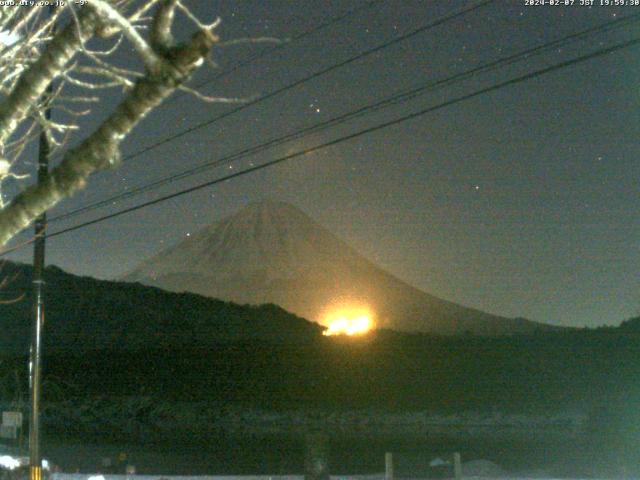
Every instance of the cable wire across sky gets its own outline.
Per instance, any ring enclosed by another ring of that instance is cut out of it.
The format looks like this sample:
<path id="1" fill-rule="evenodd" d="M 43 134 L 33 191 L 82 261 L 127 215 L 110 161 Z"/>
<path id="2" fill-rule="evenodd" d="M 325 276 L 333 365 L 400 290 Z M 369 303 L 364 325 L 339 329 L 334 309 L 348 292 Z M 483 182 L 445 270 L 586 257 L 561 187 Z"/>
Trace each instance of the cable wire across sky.
<path id="1" fill-rule="evenodd" d="M 400 92 L 376 102 L 319 123 L 235 152 L 214 160 L 118 194 L 108 198 L 59 215 L 50 219 L 50 222 L 62 221 L 99 208 L 111 205 L 115 202 L 133 197 L 171 183 L 200 173 L 206 170 L 235 161 L 284 143 L 310 135 L 361 116 L 366 115 L 387 107 L 408 101 L 433 90 L 466 80 L 495 69 L 504 67 L 525 59 L 530 59 L 534 56 L 542 54 L 550 50 L 617 28 L 629 25 L 640 20 L 640 13 L 605 23 L 522 51 L 493 61 L 487 62 L 458 74 L 442 79 L 428 82 L 419 86 Z"/>
<path id="2" fill-rule="evenodd" d="M 302 78 L 281 87 L 271 92 L 243 104 L 217 116 L 159 140 L 137 151 L 123 157 L 123 161 L 128 161 L 156 148 L 171 142 L 190 133 L 215 123 L 234 114 L 245 110 L 292 89 L 316 79 L 336 70 L 372 55 L 399 43 L 405 41 L 439 26 L 473 12 L 494 2 L 496 0 L 482 0 L 470 6 L 452 13 L 447 14 L 420 27 L 376 46 L 363 51 L 342 61 L 321 69 Z"/>
<path id="3" fill-rule="evenodd" d="M 629 40 L 604 48 L 521 75 L 477 90 L 420 110 L 337 138 L 284 156 L 279 157 L 256 166 L 221 177 L 127 208 L 51 233 L 46 234 L 47 239 L 66 234 L 129 213 L 230 180 L 274 166 L 287 161 L 307 155 L 350 140 L 403 123 L 441 109 L 520 83 L 584 62 L 628 48 L 640 45 L 640 36 Z M 32 239 L 13 248 L 0 252 L 1 257 L 13 251 L 31 243 Z"/>
<path id="4" fill-rule="evenodd" d="M 190 88 L 201 88 L 228 76 L 239 70 L 283 49 L 288 48 L 294 43 L 319 32 L 340 22 L 371 8 L 386 0 L 367 0 L 363 4 L 348 10 L 341 14 L 335 16 L 324 21 L 313 27 L 298 33 L 279 43 L 263 50 L 240 61 L 224 71 L 217 74 L 210 78 L 203 80 L 195 84 Z M 162 104 L 166 105 L 189 94 L 180 91 Z"/>

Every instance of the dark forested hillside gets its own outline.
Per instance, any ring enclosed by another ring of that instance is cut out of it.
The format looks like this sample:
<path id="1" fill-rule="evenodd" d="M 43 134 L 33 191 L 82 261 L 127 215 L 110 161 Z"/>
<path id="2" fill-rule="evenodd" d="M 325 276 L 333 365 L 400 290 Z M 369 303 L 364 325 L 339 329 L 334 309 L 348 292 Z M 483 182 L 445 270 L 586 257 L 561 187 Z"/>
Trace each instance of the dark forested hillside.
<path id="1" fill-rule="evenodd" d="M 149 349 L 131 353 L 108 350 L 79 355 L 50 355 L 47 364 L 51 374 L 82 386 L 81 391 L 90 394 L 128 395 L 142 393 L 163 395 L 182 400 L 211 400 L 280 409 L 304 407 L 357 408 L 381 408 L 395 410 L 427 410 L 449 412 L 464 410 L 539 411 L 588 409 L 624 392 L 631 393 L 636 385 L 632 379 L 640 378 L 640 342 L 637 336 L 613 334 L 564 335 L 491 339 L 396 336 L 381 331 L 369 340 L 322 338 L 304 345 L 247 342 L 213 345 L 199 349 Z"/>
<path id="2" fill-rule="evenodd" d="M 256 307 L 236 305 L 191 294 L 171 293 L 147 286 L 76 277 L 53 267 L 47 269 L 47 310 L 45 330 L 45 373 L 77 387 L 83 395 L 133 395 L 143 392 L 183 399 L 206 399 L 257 404 L 271 408 L 288 408 L 301 405 L 343 408 L 431 409 L 446 410 L 498 408 L 511 410 L 568 408 L 597 406 L 614 393 L 630 391 L 635 384 L 629 379 L 640 378 L 640 346 L 637 319 L 626 322 L 620 327 L 591 330 L 572 330 L 493 338 L 467 335 L 450 338 L 380 330 L 364 338 L 332 338 L 321 336 L 322 328 L 272 305 Z M 0 343 L 4 355 L 26 354 L 30 325 L 30 268 L 6 263 L 2 274 L 14 280 L 1 294 L 6 299 L 26 298 L 0 307 Z"/>
<path id="3" fill-rule="evenodd" d="M 304 412 L 319 422 L 327 412 L 428 412 L 458 416 L 463 412 L 550 415 L 575 411 L 587 417 L 583 432 L 613 451 L 640 441 L 638 406 L 640 399 L 640 337 L 637 318 L 614 328 L 550 331 L 527 335 L 492 337 L 465 335 L 451 337 L 378 330 L 364 337 L 323 337 L 320 326 L 290 314 L 276 306 L 241 306 L 190 294 L 176 294 L 145 286 L 76 277 L 51 267 L 47 271 L 47 318 L 45 328 L 44 373 L 45 425 L 56 434 L 104 434 L 107 430 L 117 438 L 165 438 L 170 425 L 179 424 L 189 439 L 198 432 L 205 436 L 224 428 L 216 423 L 227 411 Z M 24 299 L 0 306 L 1 401 L 15 401 L 27 387 L 27 347 L 30 325 L 30 268 L 7 263 L 2 273 L 13 282 L 1 293 L 4 300 Z M 233 422 L 250 432 L 256 417 L 232 414 Z M 209 421 L 204 423 L 201 418 L 206 410 Z"/>
<path id="4" fill-rule="evenodd" d="M 255 339 L 270 342 L 304 342 L 321 335 L 322 327 L 290 314 L 275 305 L 243 306 L 191 294 L 176 294 L 137 284 L 105 281 L 71 275 L 55 267 L 46 269 L 46 298 L 45 351 L 50 353 L 62 351 L 81 352 L 98 349 L 127 350 L 133 349 L 202 347 L 210 344 Z M 0 300 L 11 301 L 0 306 L 0 347 L 5 352 L 27 352 L 31 320 L 31 267 L 6 263 L 0 273 L 11 282 L 0 293 Z"/>

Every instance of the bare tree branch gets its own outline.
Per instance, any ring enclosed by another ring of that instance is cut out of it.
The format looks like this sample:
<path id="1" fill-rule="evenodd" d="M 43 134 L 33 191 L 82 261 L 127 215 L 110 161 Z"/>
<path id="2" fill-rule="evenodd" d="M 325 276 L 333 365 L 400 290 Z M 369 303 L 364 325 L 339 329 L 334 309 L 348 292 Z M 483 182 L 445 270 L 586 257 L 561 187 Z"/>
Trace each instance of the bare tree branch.
<path id="1" fill-rule="evenodd" d="M 160 60 L 152 48 L 142 37 L 128 20 L 122 16 L 118 10 L 113 7 L 107 2 L 103 0 L 88 0 L 89 4 L 96 9 L 97 13 L 104 19 L 118 27 L 131 43 L 138 52 L 147 68 L 153 69 Z"/>
<path id="2" fill-rule="evenodd" d="M 151 43 L 154 49 L 161 52 L 171 47 L 174 43 L 171 30 L 175 14 L 175 9 L 178 4 L 178 0 L 161 0 L 163 2 L 153 20 L 151 27 L 151 32 L 150 37 Z"/>
<path id="3" fill-rule="evenodd" d="M 119 148 L 122 141 L 143 118 L 164 99 L 188 79 L 195 69 L 203 63 L 217 39 L 210 29 L 200 31 L 187 43 L 171 49 L 162 57 L 155 70 L 137 80 L 134 87 L 106 121 L 77 147 L 67 152 L 62 161 L 51 173 L 48 179 L 41 184 L 29 187 L 13 199 L 0 213 L 0 244 L 4 244 L 14 235 L 29 225 L 32 220 L 64 198 L 83 188 L 89 176 L 94 172 L 118 165 L 120 158 Z M 69 53 L 65 50 L 61 53 L 67 58 Z"/>
<path id="4" fill-rule="evenodd" d="M 247 37 L 245 38 L 240 38 L 222 42 L 220 42 L 215 46 L 220 47 L 226 47 L 239 45 L 252 44 L 264 43 L 281 44 L 286 42 L 286 40 L 281 39 L 273 37 Z"/>
<path id="5" fill-rule="evenodd" d="M 224 97 L 217 97 L 205 95 L 198 91 L 184 85 L 179 86 L 179 90 L 192 95 L 198 99 L 208 103 L 225 103 L 230 104 L 245 103 L 253 100 L 257 97 L 242 98 Z"/>
<path id="6" fill-rule="evenodd" d="M 98 17 L 89 9 L 83 9 L 79 17 L 79 26 L 72 22 L 63 30 L 55 36 L 39 59 L 25 71 L 7 99 L 0 106 L 0 144 L 4 144 L 22 120 L 26 118 L 33 105 L 37 104 L 49 85 L 64 69 L 66 65 L 74 56 L 83 42 L 91 35 L 98 22 Z"/>

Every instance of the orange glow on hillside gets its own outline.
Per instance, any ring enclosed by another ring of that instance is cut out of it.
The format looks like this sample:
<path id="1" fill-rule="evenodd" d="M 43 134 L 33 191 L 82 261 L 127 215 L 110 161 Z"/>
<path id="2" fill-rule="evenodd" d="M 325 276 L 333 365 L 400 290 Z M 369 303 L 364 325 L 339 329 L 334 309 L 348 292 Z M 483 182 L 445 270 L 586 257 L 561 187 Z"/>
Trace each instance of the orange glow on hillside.
<path id="1" fill-rule="evenodd" d="M 358 335 L 362 335 L 367 333 L 374 328 L 374 324 L 371 313 L 365 309 L 360 308 L 358 309 L 344 309 L 328 314 L 323 323 L 328 327 L 322 334 L 326 336 L 339 335 L 346 335 L 351 336 Z"/>

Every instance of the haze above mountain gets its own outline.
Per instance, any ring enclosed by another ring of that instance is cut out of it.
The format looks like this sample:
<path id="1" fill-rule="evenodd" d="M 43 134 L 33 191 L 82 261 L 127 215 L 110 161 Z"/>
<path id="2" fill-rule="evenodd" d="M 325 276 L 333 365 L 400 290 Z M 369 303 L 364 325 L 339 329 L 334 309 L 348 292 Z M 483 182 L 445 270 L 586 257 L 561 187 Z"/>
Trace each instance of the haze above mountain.
<path id="1" fill-rule="evenodd" d="M 188 291 L 233 302 L 255 304 L 274 303 L 300 316 L 324 324 L 329 313 L 341 308 L 363 307 L 372 312 L 377 326 L 403 331 L 414 331 L 444 334 L 474 333 L 482 335 L 524 333 L 553 327 L 523 319 L 509 319 L 462 306 L 418 290 L 373 264 L 340 239 L 311 219 L 298 208 L 284 202 L 265 201 L 252 204 L 208 227 L 142 263 L 122 279 L 178 292 Z"/>

